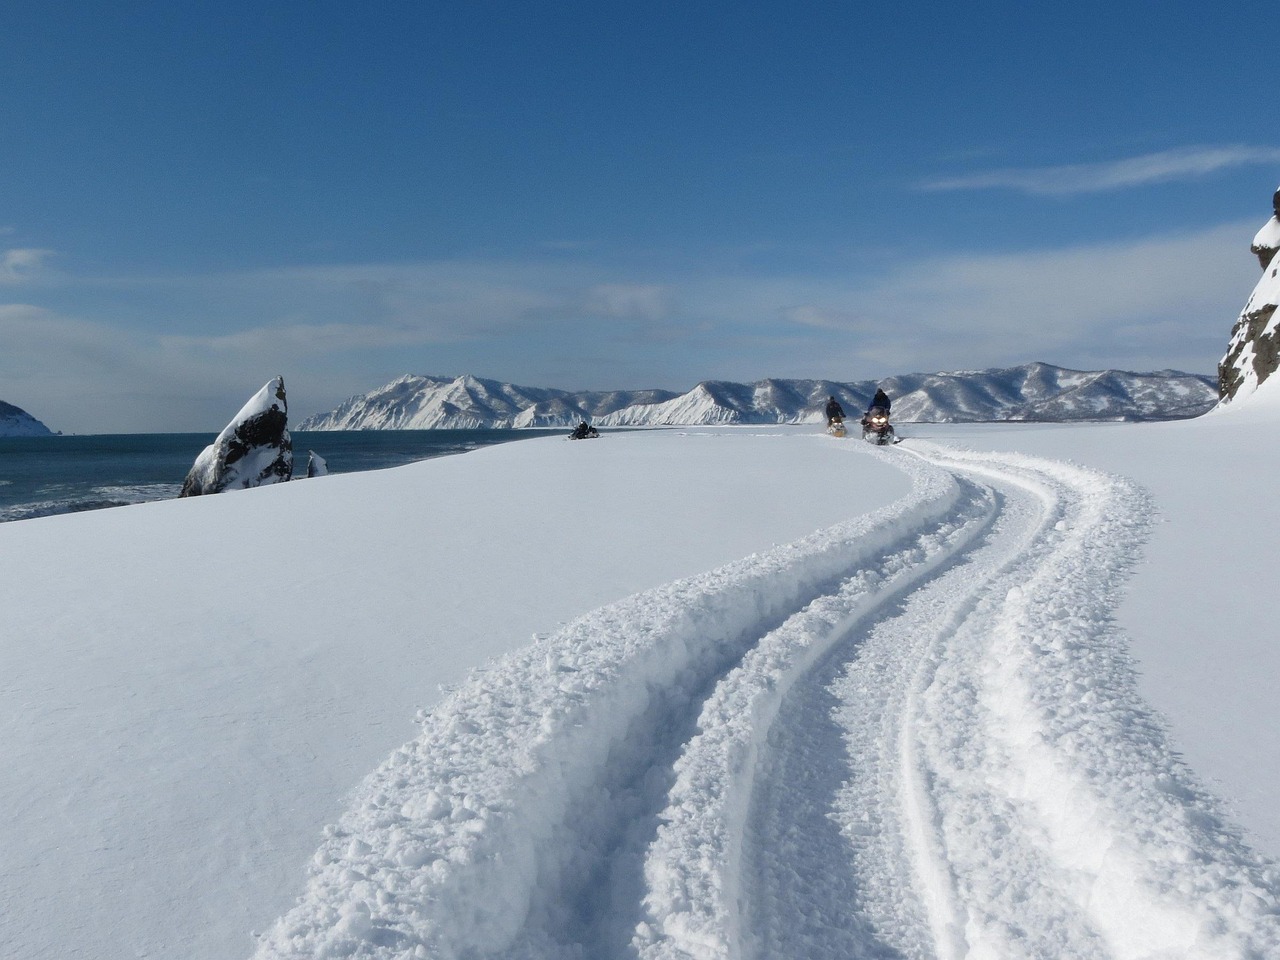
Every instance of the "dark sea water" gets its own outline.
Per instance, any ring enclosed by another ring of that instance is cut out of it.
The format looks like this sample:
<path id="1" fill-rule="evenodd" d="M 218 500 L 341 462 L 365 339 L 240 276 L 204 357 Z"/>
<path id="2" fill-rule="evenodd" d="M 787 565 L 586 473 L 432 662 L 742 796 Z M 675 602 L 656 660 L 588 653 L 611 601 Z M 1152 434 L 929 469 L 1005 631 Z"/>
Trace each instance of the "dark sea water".
<path id="1" fill-rule="evenodd" d="M 200 433 L 26 437 L 0 438 L 0 522 L 90 510 L 176 497 L 195 458 L 217 435 Z M 325 459 L 330 474 L 381 469 L 429 458 L 465 452 L 483 446 L 543 435 L 564 435 L 564 430 L 426 430 L 414 431 L 292 432 L 295 475 L 305 477 L 310 449 Z"/>

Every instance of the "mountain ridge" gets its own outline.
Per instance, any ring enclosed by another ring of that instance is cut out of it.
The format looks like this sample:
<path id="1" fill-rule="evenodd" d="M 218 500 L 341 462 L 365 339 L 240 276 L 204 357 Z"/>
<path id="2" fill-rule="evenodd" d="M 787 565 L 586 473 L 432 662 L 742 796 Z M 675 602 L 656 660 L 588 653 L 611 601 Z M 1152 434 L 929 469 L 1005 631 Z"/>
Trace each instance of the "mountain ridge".
<path id="1" fill-rule="evenodd" d="M 51 436 L 55 434 L 46 425 L 21 408 L 0 400 L 0 437 L 22 437 Z"/>
<path id="2" fill-rule="evenodd" d="M 1035 361 L 1015 367 L 892 376 L 878 381 L 768 378 L 749 383 L 719 380 L 703 380 L 684 393 L 664 390 L 575 391 L 530 387 L 466 375 L 455 377 L 404 375 L 368 393 L 349 398 L 333 410 L 303 419 L 296 430 L 344 430 L 569 427 L 584 419 L 600 426 L 628 426 L 803 423 L 821 421 L 827 397 L 834 396 L 851 416 L 861 412 L 879 385 L 893 398 L 895 419 L 905 422 L 944 422 L 1129 420 L 1181 419 L 1201 415 L 1218 401 L 1214 377 L 1169 370 L 1141 373 L 1117 370 L 1079 371 Z"/>

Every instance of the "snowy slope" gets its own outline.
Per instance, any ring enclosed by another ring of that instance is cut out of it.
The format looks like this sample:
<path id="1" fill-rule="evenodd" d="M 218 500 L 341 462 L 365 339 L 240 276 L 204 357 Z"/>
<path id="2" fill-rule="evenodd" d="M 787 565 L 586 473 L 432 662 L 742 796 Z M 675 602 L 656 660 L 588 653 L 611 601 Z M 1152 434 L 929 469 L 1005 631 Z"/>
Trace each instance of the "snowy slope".
<path id="1" fill-rule="evenodd" d="M 1119 371 L 1080 372 L 1035 362 L 1014 368 L 896 376 L 880 382 L 837 383 L 833 381 L 767 379 L 750 384 L 706 380 L 681 395 L 655 390 L 584 393 L 534 389 L 467 377 L 456 380 L 406 376 L 365 396 L 355 396 L 330 413 L 310 417 L 301 423 L 302 430 L 570 426 L 584 419 L 605 426 L 820 423 L 827 398 L 834 395 L 850 413 L 863 410 L 879 385 L 893 397 L 896 418 L 903 421 L 950 422 L 1021 420 L 1055 421 L 1066 420 L 1161 419 L 1197 416 L 1213 406 L 1217 398 L 1211 378 L 1170 371 L 1142 374 Z"/>
<path id="2" fill-rule="evenodd" d="M 42 423 L 20 408 L 0 401 L 0 437 L 39 436 L 49 436 L 53 433 Z"/>
<path id="3" fill-rule="evenodd" d="M 1178 424 L 917 426 L 887 452 L 790 426 L 609 434 L 591 445 L 540 439 L 394 470 L 0 526 L 0 595 L 0 635 L 8 662 L 1 713 L 7 869 L 0 877 L 0 954 L 28 957 L 242 956 L 279 957 L 1267 957 L 1280 955 L 1280 830 L 1272 799 L 1280 788 L 1272 617 L 1266 580 L 1280 555 L 1272 537 L 1239 538 L 1239 529 L 1274 529 L 1275 415 L 1258 406 Z M 192 543 L 202 544 L 202 578 L 180 574 Z"/>

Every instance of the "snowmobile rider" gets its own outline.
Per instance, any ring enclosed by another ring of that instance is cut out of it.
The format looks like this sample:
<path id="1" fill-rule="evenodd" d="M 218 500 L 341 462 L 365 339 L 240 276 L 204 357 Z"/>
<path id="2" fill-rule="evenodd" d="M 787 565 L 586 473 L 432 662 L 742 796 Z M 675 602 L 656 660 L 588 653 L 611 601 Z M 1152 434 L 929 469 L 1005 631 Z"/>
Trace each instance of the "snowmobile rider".
<path id="1" fill-rule="evenodd" d="M 845 415 L 843 409 L 834 396 L 830 396 L 826 405 L 825 411 L 827 422 L 827 426 L 830 427 L 835 423 L 843 421 Z"/>
<path id="2" fill-rule="evenodd" d="M 883 409 L 886 415 L 890 414 L 891 402 L 888 396 L 879 386 L 867 409 L 867 415 L 877 408 Z"/>

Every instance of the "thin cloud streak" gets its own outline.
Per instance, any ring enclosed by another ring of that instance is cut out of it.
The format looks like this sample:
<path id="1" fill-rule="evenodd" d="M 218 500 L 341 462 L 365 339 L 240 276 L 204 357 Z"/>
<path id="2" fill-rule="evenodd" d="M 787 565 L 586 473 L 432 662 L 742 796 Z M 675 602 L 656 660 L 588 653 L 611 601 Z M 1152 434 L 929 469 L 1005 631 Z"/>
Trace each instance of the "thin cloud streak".
<path id="1" fill-rule="evenodd" d="M 915 370 L 993 366 L 1038 358 L 1071 366 L 1093 359 L 1101 365 L 1151 369 L 1172 365 L 1207 373 L 1224 347 L 1234 314 L 1257 274 L 1242 252 L 1242 241 L 1253 224 L 1228 224 L 1193 234 L 1025 253 L 944 258 L 928 271 L 900 269 L 867 286 L 836 288 L 793 305 L 785 312 L 790 323 L 863 343 L 878 337 L 880 347 L 863 352 L 867 359 L 897 357 Z"/>
<path id="2" fill-rule="evenodd" d="M 44 268 L 45 261 L 55 254 L 53 250 L 40 248 L 11 248 L 0 253 L 0 284 L 13 285 L 30 281 L 38 277 Z"/>
<path id="3" fill-rule="evenodd" d="M 1280 148 L 1231 145 L 1219 147 L 1192 147 L 1165 151 L 1108 162 L 1064 165 L 1039 168 L 1007 168 L 933 180 L 920 184 L 919 188 L 926 191 L 952 191 L 994 189 L 1007 189 L 1034 195 L 1063 195 L 1104 192 L 1197 178 L 1228 168 L 1280 162 Z"/>

